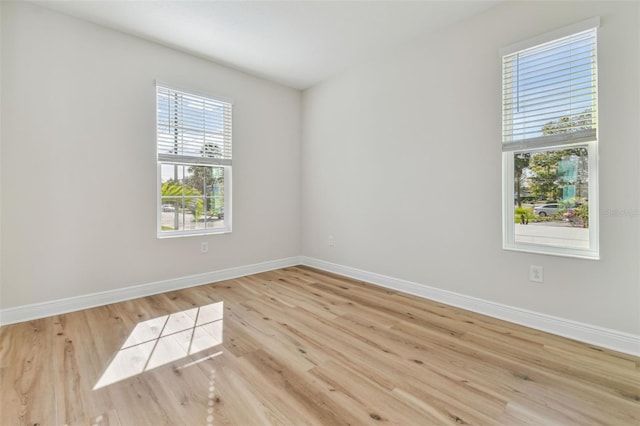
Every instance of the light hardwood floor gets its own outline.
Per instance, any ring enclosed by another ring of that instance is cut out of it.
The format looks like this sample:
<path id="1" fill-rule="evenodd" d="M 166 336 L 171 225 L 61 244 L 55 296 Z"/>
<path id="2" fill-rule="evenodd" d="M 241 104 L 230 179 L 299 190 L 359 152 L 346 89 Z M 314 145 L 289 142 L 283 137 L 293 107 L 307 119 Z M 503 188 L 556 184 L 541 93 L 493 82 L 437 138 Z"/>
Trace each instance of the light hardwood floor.
<path id="1" fill-rule="evenodd" d="M 640 424 L 640 358 L 595 347 L 305 267 L 294 267 L 0 328 L 1 425 L 289 425 L 394 424 L 401 425 L 494 424 L 509 425 Z"/>

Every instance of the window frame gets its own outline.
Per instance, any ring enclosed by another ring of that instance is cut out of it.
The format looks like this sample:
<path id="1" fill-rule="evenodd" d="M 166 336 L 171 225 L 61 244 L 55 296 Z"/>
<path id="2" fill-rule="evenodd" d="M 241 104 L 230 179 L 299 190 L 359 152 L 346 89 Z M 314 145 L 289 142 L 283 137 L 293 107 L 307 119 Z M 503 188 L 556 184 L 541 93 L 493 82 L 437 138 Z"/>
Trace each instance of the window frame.
<path id="1" fill-rule="evenodd" d="M 538 137 L 530 144 L 525 140 L 501 142 L 502 166 L 502 219 L 503 249 L 513 251 L 596 260 L 600 259 L 599 234 L 599 220 L 598 149 L 598 128 L 596 123 L 594 135 L 587 138 L 577 134 L 575 138 L 565 135 L 553 135 L 545 137 Z M 515 183 L 514 172 L 515 156 L 520 153 L 532 153 L 583 147 L 587 148 L 588 161 L 589 249 L 565 246 L 516 241 L 514 217 Z M 598 84 L 597 71 L 597 30 L 600 25 L 600 19 L 596 17 L 515 44 L 500 50 L 500 56 L 503 61 L 505 56 L 551 42 L 589 30 L 596 28 L 595 41 L 596 45 L 595 84 L 596 91 L 595 102 L 597 106 L 597 88 Z M 507 122 L 504 104 L 506 77 L 502 74 L 501 83 L 502 91 L 501 100 L 503 104 L 502 115 L 502 129 L 511 124 Z M 598 114 L 596 109 L 593 114 Z"/>
<path id="2" fill-rule="evenodd" d="M 187 89 L 182 88 L 156 80 L 155 87 L 156 143 L 156 223 L 156 231 L 158 239 L 231 233 L 232 229 L 232 159 L 225 156 L 224 160 L 212 162 L 207 160 L 203 152 L 202 161 L 195 156 L 176 155 L 174 160 L 166 155 L 160 155 L 159 150 L 158 89 L 160 88 L 178 92 L 202 99 L 226 104 L 229 108 L 230 129 L 225 137 L 229 138 L 227 149 L 232 150 L 232 127 L 233 101 L 224 97 L 210 95 Z M 162 165 L 173 166 L 223 168 L 223 204 L 224 226 L 215 228 L 188 229 L 168 231 L 162 231 L 162 210 L 163 206 L 162 193 Z M 226 138 L 223 143 L 227 144 Z"/>

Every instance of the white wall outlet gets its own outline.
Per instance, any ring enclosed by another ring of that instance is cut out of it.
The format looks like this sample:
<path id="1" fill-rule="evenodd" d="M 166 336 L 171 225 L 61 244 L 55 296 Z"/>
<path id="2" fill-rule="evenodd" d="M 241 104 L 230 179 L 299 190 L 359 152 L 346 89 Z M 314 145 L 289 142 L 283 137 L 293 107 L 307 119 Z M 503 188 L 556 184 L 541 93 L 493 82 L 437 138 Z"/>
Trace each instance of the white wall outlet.
<path id="1" fill-rule="evenodd" d="M 207 253 L 208 251 L 208 242 L 201 242 L 201 253 Z"/>
<path id="2" fill-rule="evenodd" d="M 333 247 L 335 244 L 335 240 L 333 235 L 329 235 L 328 238 L 328 246 Z"/>
<path id="3" fill-rule="evenodd" d="M 530 265 L 529 278 L 531 282 L 543 283 L 544 281 L 544 271 L 542 266 Z"/>

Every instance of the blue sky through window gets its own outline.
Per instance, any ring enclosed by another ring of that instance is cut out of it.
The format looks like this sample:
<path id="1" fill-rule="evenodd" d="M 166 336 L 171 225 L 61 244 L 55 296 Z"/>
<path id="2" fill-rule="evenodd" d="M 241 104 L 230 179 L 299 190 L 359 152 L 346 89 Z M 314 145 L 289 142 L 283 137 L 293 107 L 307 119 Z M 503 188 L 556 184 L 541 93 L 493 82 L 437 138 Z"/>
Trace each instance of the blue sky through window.
<path id="1" fill-rule="evenodd" d="M 201 156 L 206 154 L 216 145 L 218 150 L 223 149 L 224 135 L 224 107 L 204 98 L 200 99 L 177 92 L 159 92 L 157 96 L 157 118 L 158 132 L 157 136 L 159 143 L 170 152 L 179 153 L 180 155 Z"/>
<path id="2" fill-rule="evenodd" d="M 591 29 L 565 38 L 514 53 L 504 57 L 505 89 L 505 123 L 514 139 L 528 139 L 543 136 L 542 130 L 546 123 L 557 122 L 566 117 L 572 120 L 581 115 L 586 119 L 593 120 L 595 100 L 595 47 Z"/>

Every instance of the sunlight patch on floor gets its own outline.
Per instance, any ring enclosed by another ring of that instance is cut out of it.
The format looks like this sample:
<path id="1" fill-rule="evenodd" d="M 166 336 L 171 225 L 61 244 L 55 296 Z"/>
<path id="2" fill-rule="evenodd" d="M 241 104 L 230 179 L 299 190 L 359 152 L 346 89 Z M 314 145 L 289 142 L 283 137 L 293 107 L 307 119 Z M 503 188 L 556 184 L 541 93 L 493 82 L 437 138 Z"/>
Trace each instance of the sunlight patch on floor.
<path id="1" fill-rule="evenodd" d="M 222 343 L 223 325 L 223 301 L 144 321 L 137 324 L 94 387 L 93 391 L 101 388 L 213 347 Z"/>

